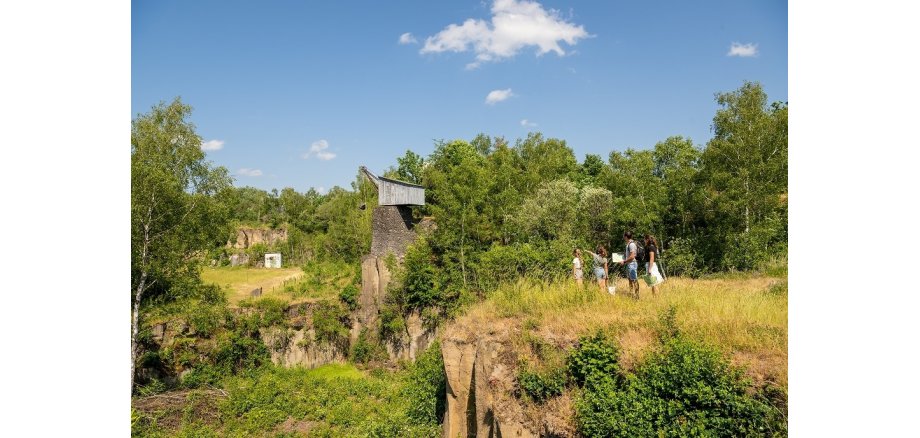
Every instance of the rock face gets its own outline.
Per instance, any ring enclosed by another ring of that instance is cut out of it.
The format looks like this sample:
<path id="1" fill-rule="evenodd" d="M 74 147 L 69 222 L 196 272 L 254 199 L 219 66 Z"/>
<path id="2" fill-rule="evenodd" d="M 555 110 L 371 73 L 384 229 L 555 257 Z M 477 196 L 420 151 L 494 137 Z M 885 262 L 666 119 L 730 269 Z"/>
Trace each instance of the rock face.
<path id="1" fill-rule="evenodd" d="M 435 328 L 427 327 L 421 317 L 417 312 L 412 312 L 406 319 L 406 323 L 407 333 L 400 339 L 386 344 L 387 353 L 391 359 L 398 359 L 414 361 L 418 356 L 418 354 L 425 350 L 434 342 L 437 332 Z"/>
<path id="2" fill-rule="evenodd" d="M 300 365 L 309 368 L 313 368 L 330 363 L 342 363 L 346 361 L 346 353 L 335 346 L 316 342 L 315 330 L 313 328 L 313 303 L 304 303 L 289 307 L 286 312 L 287 316 L 290 320 L 292 328 L 275 327 L 264 329 L 260 332 L 261 338 L 270 351 L 272 362 L 279 365 L 286 366 Z"/>
<path id="3" fill-rule="evenodd" d="M 352 342 L 356 341 L 363 328 L 375 333 L 379 328 L 379 314 L 393 276 L 385 263 L 391 254 L 396 263 L 401 263 L 410 244 L 418 238 L 417 229 L 423 232 L 433 229 L 433 222 L 429 219 L 417 223 L 413 220 L 410 206 L 399 206 L 376 206 L 372 213 L 372 243 L 370 253 L 361 259 L 362 286 L 358 299 L 359 307 L 356 312 L 350 335 Z M 435 329 L 426 327 L 419 314 L 413 313 L 406 317 L 406 333 L 399 339 L 384 343 L 390 359 L 413 360 L 433 342 L 435 337 Z"/>
<path id="4" fill-rule="evenodd" d="M 358 308 L 355 314 L 355 320 L 352 330 L 352 340 L 356 339 L 362 328 L 367 327 L 371 329 L 377 326 L 380 308 L 383 303 L 386 292 L 391 276 L 383 258 L 368 254 L 361 259 L 361 270 L 362 276 L 361 289 L 358 299 Z"/>
<path id="5" fill-rule="evenodd" d="M 352 343 L 356 341 L 364 327 L 375 333 L 379 327 L 379 314 L 387 293 L 387 288 L 390 284 L 392 277 L 384 258 L 372 255 L 368 255 L 362 258 L 362 287 L 358 300 L 359 306 L 355 313 L 350 335 Z M 414 360 L 420 352 L 424 351 L 434 340 L 436 332 L 434 328 L 426 327 L 418 313 L 412 313 L 406 317 L 407 332 L 402 338 L 385 344 L 390 359 Z"/>
<path id="6" fill-rule="evenodd" d="M 250 228 L 242 227 L 237 230 L 236 239 L 228 242 L 228 246 L 237 249 L 246 249 L 255 244 L 260 243 L 268 245 L 287 240 L 288 236 L 286 229 L 272 229 Z"/>
<path id="7" fill-rule="evenodd" d="M 332 345 L 319 345 L 314 341 L 315 333 L 311 327 L 299 330 L 289 330 L 274 328 L 261 333 L 263 342 L 269 347 L 272 362 L 279 365 L 288 366 L 300 365 L 309 368 L 314 368 L 331 363 L 343 363 L 347 361 L 345 355 Z"/>
<path id="8" fill-rule="evenodd" d="M 445 330 L 441 339 L 441 347 L 447 379 L 446 401 L 447 407 L 443 424 L 443 438 L 463 437 L 504 438 L 539 436 L 525 422 L 521 406 L 512 394 L 514 389 L 513 354 L 506 329 L 497 324 L 489 327 L 477 327 L 478 333 L 454 327 Z"/>

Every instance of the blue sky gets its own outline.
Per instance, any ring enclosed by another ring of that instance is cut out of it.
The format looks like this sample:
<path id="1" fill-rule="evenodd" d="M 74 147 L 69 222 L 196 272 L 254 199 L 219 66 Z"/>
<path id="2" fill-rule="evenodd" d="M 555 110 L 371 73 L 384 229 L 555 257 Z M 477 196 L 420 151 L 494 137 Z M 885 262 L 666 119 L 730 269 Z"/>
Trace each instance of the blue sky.
<path id="1" fill-rule="evenodd" d="M 710 125 L 715 109 L 714 92 L 736 90 L 744 80 L 761 81 L 771 101 L 787 101 L 787 3 L 780 1 L 744 2 L 697 2 L 545 1 L 434 1 L 350 2 L 132 1 L 132 117 L 176 96 L 194 107 L 192 119 L 209 147 L 208 159 L 231 170 L 237 186 L 297 189 L 347 187 L 362 164 L 380 173 L 408 149 L 427 156 L 433 149 L 433 139 L 471 139 L 480 132 L 514 141 L 531 131 L 566 140 L 581 161 L 588 152 L 607 157 L 612 150 L 649 147 L 671 135 L 683 135 L 702 145 L 711 138 Z"/>

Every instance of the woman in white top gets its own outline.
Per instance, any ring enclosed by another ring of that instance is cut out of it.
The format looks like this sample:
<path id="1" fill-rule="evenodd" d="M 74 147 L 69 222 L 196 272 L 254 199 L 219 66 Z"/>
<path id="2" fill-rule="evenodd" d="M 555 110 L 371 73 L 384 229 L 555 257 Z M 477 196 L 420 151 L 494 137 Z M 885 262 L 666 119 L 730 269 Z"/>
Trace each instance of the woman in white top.
<path id="1" fill-rule="evenodd" d="M 573 275 L 578 286 L 581 287 L 583 284 L 583 264 L 580 249 L 575 249 L 573 253 L 574 257 L 572 262 L 573 266 Z"/>

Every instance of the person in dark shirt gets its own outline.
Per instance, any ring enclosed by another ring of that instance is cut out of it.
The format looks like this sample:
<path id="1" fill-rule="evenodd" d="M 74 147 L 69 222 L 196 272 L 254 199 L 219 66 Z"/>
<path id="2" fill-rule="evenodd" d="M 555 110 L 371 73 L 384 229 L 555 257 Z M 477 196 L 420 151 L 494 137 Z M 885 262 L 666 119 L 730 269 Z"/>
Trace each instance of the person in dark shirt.
<path id="1" fill-rule="evenodd" d="M 658 248 L 658 243 L 652 234 L 647 234 L 644 236 L 645 256 L 645 266 L 647 274 L 651 276 L 654 282 L 652 283 L 651 287 L 653 294 L 658 294 L 658 286 L 663 280 L 658 268 L 658 262 L 660 259 L 660 252 Z"/>

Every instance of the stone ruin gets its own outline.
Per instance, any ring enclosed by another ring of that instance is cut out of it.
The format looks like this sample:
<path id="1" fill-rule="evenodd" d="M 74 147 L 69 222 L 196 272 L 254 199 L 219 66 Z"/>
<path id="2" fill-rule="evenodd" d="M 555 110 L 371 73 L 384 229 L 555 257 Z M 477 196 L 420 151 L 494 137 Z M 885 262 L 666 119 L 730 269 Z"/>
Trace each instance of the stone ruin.
<path id="1" fill-rule="evenodd" d="M 392 254 L 397 263 L 402 263 L 409 245 L 418 238 L 418 231 L 434 228 L 431 219 L 413 220 L 411 205 L 424 205 L 424 190 L 421 186 L 387 178 L 378 177 L 362 166 L 361 170 L 375 186 L 378 191 L 378 205 L 372 209 L 372 240 L 370 253 L 362 258 L 361 263 L 362 282 L 358 309 L 351 333 L 354 342 L 364 327 L 374 330 L 379 322 L 379 312 L 385 298 L 392 276 L 386 265 L 386 259 Z M 400 342 L 386 346 L 391 358 L 413 359 L 434 340 L 434 331 L 425 328 L 419 315 L 413 314 L 406 319 L 408 335 Z"/>

